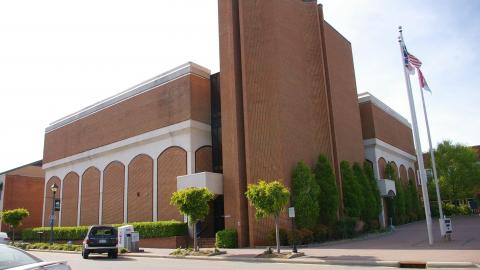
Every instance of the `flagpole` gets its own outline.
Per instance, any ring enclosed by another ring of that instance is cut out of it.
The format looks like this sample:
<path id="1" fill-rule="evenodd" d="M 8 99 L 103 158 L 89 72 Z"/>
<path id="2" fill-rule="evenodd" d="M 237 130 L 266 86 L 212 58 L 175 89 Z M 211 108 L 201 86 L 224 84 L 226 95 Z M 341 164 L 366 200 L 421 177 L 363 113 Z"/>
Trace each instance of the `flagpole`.
<path id="1" fill-rule="evenodd" d="M 421 95 L 423 108 L 425 120 L 426 122 L 426 127 L 428 136 L 430 151 L 431 160 L 433 173 L 436 189 L 437 201 L 438 201 L 439 215 L 440 219 L 443 219 L 443 215 L 442 202 L 440 194 L 439 183 L 437 175 L 436 164 L 432 143 L 430 132 L 429 123 L 426 108 L 424 97 L 424 91 L 422 85 L 422 84 L 419 80 Z"/>
<path id="2" fill-rule="evenodd" d="M 429 200 L 427 187 L 426 182 L 426 176 L 420 140 L 415 108 L 411 86 L 410 78 L 405 67 L 404 59 L 403 50 L 404 43 L 402 29 L 400 25 L 399 30 L 400 35 L 399 39 L 402 61 L 402 65 L 404 68 L 404 73 L 409 101 L 410 109 L 412 120 L 412 124 L 416 149 L 417 159 L 420 175 L 425 212 L 427 226 L 427 230 L 429 245 L 433 245 L 432 226 L 432 222 L 430 212 Z"/>

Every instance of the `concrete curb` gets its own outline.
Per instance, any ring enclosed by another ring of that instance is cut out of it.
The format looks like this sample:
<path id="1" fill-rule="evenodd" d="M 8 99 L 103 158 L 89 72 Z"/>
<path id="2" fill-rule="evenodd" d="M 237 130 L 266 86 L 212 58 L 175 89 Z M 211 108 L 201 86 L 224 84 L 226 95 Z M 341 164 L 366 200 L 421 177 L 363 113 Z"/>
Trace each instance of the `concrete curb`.
<path id="1" fill-rule="evenodd" d="M 278 263 L 301 264 L 310 264 L 333 265 L 360 266 L 370 266 L 399 267 L 400 263 L 399 261 L 371 261 L 349 260 L 333 260 L 311 259 L 286 259 L 241 257 L 207 256 L 183 256 L 159 255 L 140 253 L 132 253 L 130 254 L 119 254 L 119 256 L 126 257 L 149 258 L 177 259 L 196 260 L 227 261 L 249 262 L 268 263 Z M 480 268 L 479 265 L 469 262 L 427 262 L 427 268 Z M 80 252 L 73 251 L 53 250 L 42 250 L 32 249 L 28 251 L 51 253 L 80 254 Z"/>

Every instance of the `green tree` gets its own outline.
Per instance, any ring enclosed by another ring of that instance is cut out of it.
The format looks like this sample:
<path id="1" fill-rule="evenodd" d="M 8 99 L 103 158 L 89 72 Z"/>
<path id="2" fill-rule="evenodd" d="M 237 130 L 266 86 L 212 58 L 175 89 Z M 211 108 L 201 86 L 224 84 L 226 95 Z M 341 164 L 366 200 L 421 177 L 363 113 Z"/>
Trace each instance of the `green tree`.
<path id="1" fill-rule="evenodd" d="M 442 199 L 453 200 L 457 199 L 470 198 L 475 196 L 475 191 L 480 190 L 480 164 L 477 158 L 477 154 L 472 148 L 459 144 L 455 144 L 447 140 L 439 143 L 435 152 L 435 156 L 440 183 Z"/>
<path id="2" fill-rule="evenodd" d="M 406 211 L 405 192 L 403 184 L 400 181 L 393 166 L 394 166 L 392 162 L 388 162 L 385 167 L 384 173 L 386 178 L 394 181 L 395 183 L 396 195 L 393 200 L 392 207 L 393 205 L 393 224 L 397 225 L 405 223 L 406 215 Z"/>
<path id="3" fill-rule="evenodd" d="M 295 208 L 295 219 L 300 229 L 301 228 L 306 228 L 313 230 L 317 224 L 319 215 L 319 204 L 318 200 L 319 194 L 319 187 L 311 170 L 303 161 L 299 161 L 294 169 L 292 177 L 292 203 Z"/>
<path id="4" fill-rule="evenodd" d="M 339 194 L 334 173 L 331 165 L 328 159 L 324 155 L 320 155 L 317 161 L 314 169 L 314 173 L 316 181 L 320 187 L 319 198 L 319 217 L 320 223 L 330 227 L 336 224 L 337 218 L 337 214 L 339 206 Z"/>
<path id="5" fill-rule="evenodd" d="M 414 220 L 417 220 L 421 218 L 422 214 L 422 206 L 421 206 L 418 192 L 415 181 L 412 179 L 410 179 L 408 184 L 409 196 L 410 194 L 411 208 L 409 210 Z"/>
<path id="6" fill-rule="evenodd" d="M 209 202 L 214 199 L 214 194 L 210 192 L 207 188 L 198 188 L 193 187 L 174 192 L 172 195 L 170 204 L 176 206 L 181 214 L 188 216 L 188 221 L 193 227 L 194 243 L 194 247 L 195 251 L 198 251 L 197 237 L 196 226 L 197 222 L 202 220 L 208 215 L 209 209 Z"/>
<path id="7" fill-rule="evenodd" d="M 355 177 L 356 181 L 359 185 L 361 192 L 361 197 L 360 195 L 362 209 L 361 214 L 362 219 L 366 222 L 366 224 L 370 225 L 378 219 L 378 214 L 376 206 L 376 199 L 371 187 L 369 181 L 364 173 L 362 168 L 359 163 L 355 163 L 352 167 L 353 173 Z"/>
<path id="8" fill-rule="evenodd" d="M 373 216 L 376 221 L 375 223 L 379 224 L 378 223 L 378 218 L 382 209 L 381 204 L 381 199 L 380 192 L 378 188 L 377 181 L 375 178 L 372 165 L 369 162 L 365 161 L 363 165 L 364 172 L 373 197 L 374 199 L 374 203 L 371 207 L 373 212 L 372 213 Z"/>
<path id="9" fill-rule="evenodd" d="M 278 181 L 273 181 L 268 183 L 262 180 L 261 180 L 256 184 L 249 184 L 245 194 L 249 202 L 256 209 L 256 218 L 262 218 L 270 216 L 273 216 L 275 223 L 275 228 L 277 253 L 280 253 L 279 224 L 279 217 L 281 212 L 283 211 L 289 200 L 290 194 L 289 190 L 284 185 Z"/>
<path id="10" fill-rule="evenodd" d="M 7 210 L 0 212 L 0 220 L 1 220 L 12 228 L 12 242 L 16 241 L 15 240 L 15 230 L 18 226 L 22 225 L 22 220 L 30 215 L 29 211 L 27 209 L 23 208 L 19 208 L 17 209 Z"/>
<path id="11" fill-rule="evenodd" d="M 340 168 L 343 184 L 344 214 L 350 217 L 357 217 L 357 218 L 361 217 L 362 205 L 362 201 L 360 200 L 361 192 L 361 188 L 357 182 L 348 161 L 342 161 L 340 164 Z"/>

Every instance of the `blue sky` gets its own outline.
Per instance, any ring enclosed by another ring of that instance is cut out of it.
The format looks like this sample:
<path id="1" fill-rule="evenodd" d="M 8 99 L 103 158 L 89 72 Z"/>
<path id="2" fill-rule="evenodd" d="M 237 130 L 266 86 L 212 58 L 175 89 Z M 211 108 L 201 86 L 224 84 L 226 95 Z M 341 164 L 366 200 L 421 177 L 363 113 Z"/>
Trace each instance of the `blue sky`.
<path id="1" fill-rule="evenodd" d="M 77 2 L 54 0 L 3 1 L 0 6 L 0 123 L 2 130 L 0 137 L 0 172 L 42 158 L 44 130 L 49 123 L 183 63 L 193 61 L 209 68 L 214 72 L 219 71 L 217 9 L 217 0 L 187 1 L 100 1 L 88 0 Z M 435 1 L 323 0 L 325 18 L 352 43 L 358 92 L 369 91 L 410 120 L 410 116 L 397 39 L 397 27 L 402 24 L 409 51 L 423 61 L 423 70 L 433 94 L 425 94 L 434 143 L 447 139 L 471 145 L 480 143 L 479 107 L 480 93 L 480 55 L 477 48 L 480 41 L 480 0 Z M 424 151 L 428 147 L 421 111 L 417 78 L 412 77 Z"/>

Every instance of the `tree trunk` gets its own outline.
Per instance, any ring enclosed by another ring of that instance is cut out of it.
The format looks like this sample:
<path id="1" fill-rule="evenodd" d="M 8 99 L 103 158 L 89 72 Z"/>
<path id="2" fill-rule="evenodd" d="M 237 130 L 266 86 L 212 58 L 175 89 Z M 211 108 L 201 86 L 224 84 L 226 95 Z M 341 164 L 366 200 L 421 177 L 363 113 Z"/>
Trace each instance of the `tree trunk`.
<path id="1" fill-rule="evenodd" d="M 197 226 L 197 222 L 195 222 L 193 227 L 194 243 L 194 251 L 198 251 L 199 249 L 198 250 L 197 239 L 197 232 L 196 230 Z"/>
<path id="2" fill-rule="evenodd" d="M 280 253 L 280 244 L 279 227 L 279 217 L 277 217 L 279 216 L 275 217 L 275 227 L 276 239 L 276 243 L 277 253 Z"/>
<path id="3" fill-rule="evenodd" d="M 14 244 L 15 240 L 15 229 L 16 228 L 12 227 L 12 244 Z"/>

